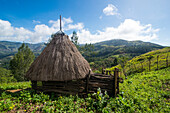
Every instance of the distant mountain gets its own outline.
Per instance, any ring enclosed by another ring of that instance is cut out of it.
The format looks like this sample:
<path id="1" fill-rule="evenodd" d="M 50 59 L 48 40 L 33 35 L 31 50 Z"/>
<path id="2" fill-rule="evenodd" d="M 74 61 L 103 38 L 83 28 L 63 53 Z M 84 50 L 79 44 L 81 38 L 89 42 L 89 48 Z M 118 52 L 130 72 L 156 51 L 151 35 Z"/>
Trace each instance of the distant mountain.
<path id="1" fill-rule="evenodd" d="M 21 42 L 16 42 L 4 41 L 0 41 L 0 66 L 3 65 L 3 67 L 8 67 L 9 61 L 14 54 L 17 53 L 18 49 L 22 44 Z M 26 46 L 27 44 L 32 51 L 33 51 L 36 56 L 38 56 L 44 48 L 45 47 L 44 43 L 40 43 L 34 44 L 26 43 Z"/>
<path id="2" fill-rule="evenodd" d="M 17 51 L 18 49 L 22 44 L 21 42 L 16 42 L 4 41 L 0 41 L 0 51 Z M 44 46 L 45 48 L 44 43 L 38 43 L 36 44 L 24 43 L 29 46 L 31 50 L 36 51 L 40 51 L 41 52 L 44 48 Z"/>
<path id="3" fill-rule="evenodd" d="M 160 46 L 160 45 L 148 42 L 144 42 L 139 40 L 133 41 L 129 41 L 121 39 L 112 39 L 114 40 L 109 40 L 100 42 L 95 44 L 96 45 L 106 45 L 115 46 L 128 45 L 130 46 L 135 45 L 141 45 L 142 44 L 146 45 L 153 44 L 151 45 L 156 45 Z"/>
<path id="4" fill-rule="evenodd" d="M 113 61 L 113 57 L 119 57 L 114 55 L 116 55 L 125 54 L 131 57 L 131 58 L 138 55 L 154 50 L 163 48 L 163 46 L 156 44 L 148 42 L 138 41 L 129 41 L 118 39 L 114 40 L 104 41 L 103 42 L 95 43 L 94 45 L 94 49 L 90 52 L 82 52 L 83 56 L 90 62 L 93 62 L 98 65 L 95 66 L 99 66 L 101 65 L 106 66 L 114 66 L 107 63 L 107 65 L 105 61 L 105 60 L 109 59 Z M 0 41 L 0 66 L 7 67 L 8 67 L 9 61 L 14 54 L 17 53 L 18 48 L 20 47 L 22 43 L 18 42 Z M 33 44 L 27 43 L 25 44 L 28 45 L 37 57 L 39 55 L 44 48 L 45 47 L 44 43 Z"/>
<path id="5" fill-rule="evenodd" d="M 90 53 L 83 53 L 83 55 L 90 63 L 92 68 L 95 69 L 99 67 L 104 67 L 102 68 L 111 67 L 115 65 L 116 65 L 114 60 L 120 56 L 120 55 L 124 55 L 130 59 L 134 57 L 145 53 L 150 51 L 164 48 L 165 47 L 157 44 L 156 44 L 148 42 L 138 41 L 129 41 L 118 39 L 114 39 L 116 40 L 102 41 L 104 42 L 95 43 L 94 46 L 94 50 Z"/>
<path id="6" fill-rule="evenodd" d="M 103 54 L 107 55 L 112 54 L 110 55 L 117 54 L 130 53 L 134 53 L 138 54 L 136 53 L 142 54 L 152 50 L 164 48 L 163 46 L 156 44 L 148 42 L 138 41 L 129 41 L 118 39 L 114 39 L 116 40 L 111 40 L 98 43 L 94 44 L 95 48 L 94 50 L 96 51 L 100 50 L 99 55 L 99 56 L 103 56 Z"/>

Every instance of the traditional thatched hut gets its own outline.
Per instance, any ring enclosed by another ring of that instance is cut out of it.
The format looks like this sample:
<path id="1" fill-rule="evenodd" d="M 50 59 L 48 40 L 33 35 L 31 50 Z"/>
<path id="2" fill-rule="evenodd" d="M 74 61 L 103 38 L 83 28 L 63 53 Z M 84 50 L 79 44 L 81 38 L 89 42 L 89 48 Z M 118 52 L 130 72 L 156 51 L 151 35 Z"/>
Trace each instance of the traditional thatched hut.
<path id="1" fill-rule="evenodd" d="M 119 80 L 117 80 L 118 76 L 118 71 L 115 70 L 114 75 L 94 74 L 90 73 L 90 67 L 87 61 L 85 60 L 76 47 L 70 40 L 68 36 L 61 30 L 61 15 L 60 17 L 60 31 L 57 32 L 54 36 L 52 40 L 37 58 L 32 64 L 30 68 L 27 72 L 25 76 L 28 79 L 32 81 L 32 86 L 34 89 L 38 89 L 42 91 L 49 92 L 57 92 L 57 94 L 75 94 L 84 95 L 84 94 L 96 92 L 99 87 L 102 89 L 102 92 L 107 91 L 109 95 L 114 96 L 116 95 L 119 90 L 118 89 Z M 42 82 L 42 86 L 41 87 L 37 87 L 37 81 L 41 81 Z M 116 91 L 117 88 L 118 91 Z"/>
<path id="2" fill-rule="evenodd" d="M 42 52 L 36 59 L 32 64 L 25 76 L 26 78 L 32 81 L 66 81 L 82 79 L 86 77 L 89 72 L 90 68 L 89 64 L 80 53 L 76 47 L 70 40 L 68 36 L 63 32 L 62 31 L 60 26 L 60 31 L 57 32 L 54 36 L 52 40 Z"/>

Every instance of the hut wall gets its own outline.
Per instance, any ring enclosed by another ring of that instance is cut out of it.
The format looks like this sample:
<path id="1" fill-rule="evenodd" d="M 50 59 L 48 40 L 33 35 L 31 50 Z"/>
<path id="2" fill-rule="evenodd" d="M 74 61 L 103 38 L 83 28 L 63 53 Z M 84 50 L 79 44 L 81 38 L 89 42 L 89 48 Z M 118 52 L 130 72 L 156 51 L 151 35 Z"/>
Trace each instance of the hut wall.
<path id="1" fill-rule="evenodd" d="M 93 93 L 98 91 L 96 90 L 100 87 L 103 94 L 106 90 L 109 96 L 113 96 L 114 90 L 113 92 L 114 86 L 114 77 L 110 75 L 105 75 L 99 74 L 101 75 L 93 75 L 89 76 L 89 79 L 87 79 L 88 76 L 84 79 L 70 81 L 64 82 L 48 81 L 46 81 L 42 82 L 42 87 L 37 87 L 37 90 L 42 90 L 44 92 L 56 92 L 58 94 L 68 94 L 77 95 L 75 94 L 81 95 L 79 96 L 86 95 L 88 93 Z"/>

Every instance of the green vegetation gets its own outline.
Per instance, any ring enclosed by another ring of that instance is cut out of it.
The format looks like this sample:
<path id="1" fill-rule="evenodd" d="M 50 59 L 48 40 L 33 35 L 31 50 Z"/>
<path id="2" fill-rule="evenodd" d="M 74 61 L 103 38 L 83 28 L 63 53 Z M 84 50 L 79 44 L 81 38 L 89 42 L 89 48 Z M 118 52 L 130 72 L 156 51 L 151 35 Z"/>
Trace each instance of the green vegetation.
<path id="1" fill-rule="evenodd" d="M 167 47 L 165 48 L 153 51 L 143 54 L 139 56 L 137 56 L 130 60 L 126 62 L 125 66 L 124 67 L 124 73 L 128 75 L 135 73 L 137 73 L 145 71 L 145 72 L 161 69 L 169 66 L 170 64 L 170 47 Z M 122 69 L 122 66 L 118 65 L 117 66 L 110 68 L 107 69 L 110 70 L 114 70 L 115 67 L 119 67 L 117 68 Z"/>
<path id="2" fill-rule="evenodd" d="M 8 70 L 4 68 L 1 68 L 0 66 L 0 83 L 4 83 L 15 82 L 16 80 L 12 75 L 10 70 Z"/>
<path id="3" fill-rule="evenodd" d="M 169 91 L 170 83 L 170 67 L 161 70 L 149 72 L 145 72 L 136 74 L 129 76 L 127 80 L 124 81 L 124 83 L 120 84 L 120 93 L 118 97 L 116 98 L 109 98 L 107 94 L 108 93 L 102 94 L 100 90 L 100 88 L 96 93 L 91 95 L 89 94 L 87 98 L 80 98 L 77 96 L 55 96 L 54 93 L 50 94 L 45 94 L 43 93 L 37 94 L 32 90 L 25 90 L 18 93 L 13 93 L 2 91 L 1 90 L 0 97 L 0 112 L 5 111 L 18 112 L 16 111 L 25 112 L 38 112 L 36 111 L 45 112 L 85 112 L 102 112 L 106 113 L 111 112 L 169 112 L 170 106 L 170 89 Z M 25 83 L 29 85 L 26 87 L 30 87 L 30 83 Z M 10 84 L 8 85 L 12 85 L 14 84 Z"/>
<path id="4" fill-rule="evenodd" d="M 14 76 L 14 78 L 18 81 L 23 81 L 25 80 L 24 76 L 32 63 L 34 61 L 34 57 L 35 57 L 33 53 L 27 45 L 26 47 L 24 43 L 20 46 L 22 47 L 19 47 L 18 51 L 10 62 L 10 67 L 11 71 Z"/>
<path id="5" fill-rule="evenodd" d="M 0 90 L 7 90 L 18 89 L 22 89 L 31 88 L 31 82 L 12 82 L 10 83 L 1 83 L 0 86 Z"/>
<path id="6" fill-rule="evenodd" d="M 120 89 L 121 93 L 123 96 L 122 98 L 124 99 L 123 106 L 121 106 L 119 106 L 120 111 L 123 112 L 135 112 L 133 111 L 142 112 L 169 112 L 170 108 L 170 85 L 170 66 L 169 68 L 163 69 L 158 71 L 146 72 L 130 75 L 128 79 L 123 82 L 125 83 L 121 84 L 120 85 Z M 125 107 L 129 108 L 127 109 L 129 110 L 124 109 L 120 109 L 124 106 Z"/>

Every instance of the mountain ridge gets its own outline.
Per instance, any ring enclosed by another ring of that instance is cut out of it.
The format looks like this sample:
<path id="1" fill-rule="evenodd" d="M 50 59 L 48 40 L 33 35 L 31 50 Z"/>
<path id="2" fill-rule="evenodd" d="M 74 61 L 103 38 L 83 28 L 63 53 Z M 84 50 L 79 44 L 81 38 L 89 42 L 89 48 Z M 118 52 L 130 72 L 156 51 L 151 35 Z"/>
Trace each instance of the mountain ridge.
<path id="1" fill-rule="evenodd" d="M 112 57 L 113 55 L 124 54 L 129 54 L 133 57 L 150 51 L 152 50 L 164 48 L 165 47 L 158 44 L 155 44 L 150 42 L 136 41 L 130 41 L 119 39 L 114 39 L 112 40 L 111 40 L 100 42 L 93 44 L 94 46 L 94 50 L 93 48 L 92 52 L 83 52 L 82 54 L 86 59 L 89 63 L 98 61 L 102 59 Z M 19 42 L 5 41 L 0 41 L 0 63 L 2 64 L 6 63 L 7 65 L 9 62 L 9 61 L 14 54 L 17 53 L 18 49 L 21 45 L 23 43 Z M 29 47 L 34 53 L 36 57 L 40 54 L 45 47 L 44 43 L 30 44 L 32 43 L 24 43 L 29 46 Z M 81 46 L 83 46 L 82 44 Z"/>

